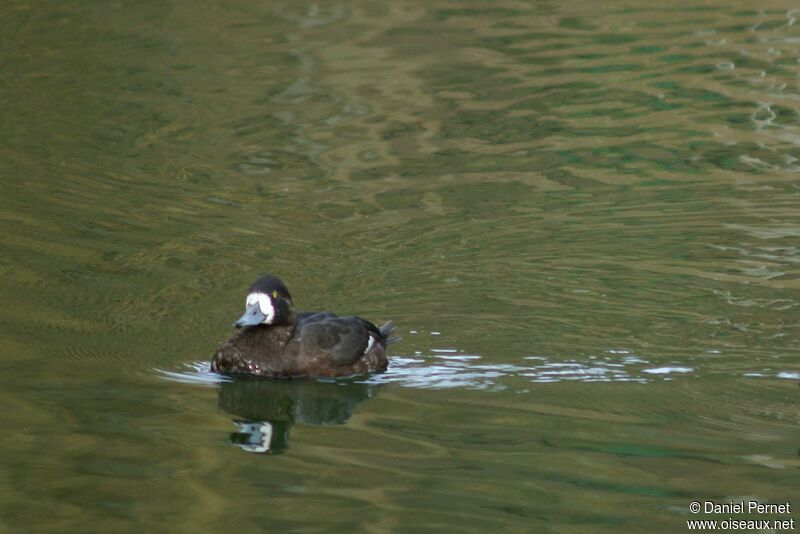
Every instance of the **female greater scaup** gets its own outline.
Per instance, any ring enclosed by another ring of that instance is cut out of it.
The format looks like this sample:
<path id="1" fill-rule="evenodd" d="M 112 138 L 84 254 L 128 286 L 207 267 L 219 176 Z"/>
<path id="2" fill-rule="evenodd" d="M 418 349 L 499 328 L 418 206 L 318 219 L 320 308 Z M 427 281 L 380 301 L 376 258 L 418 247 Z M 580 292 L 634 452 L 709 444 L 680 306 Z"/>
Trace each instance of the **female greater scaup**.
<path id="1" fill-rule="evenodd" d="M 365 319 L 351 316 L 341 317 L 329 312 L 295 312 L 290 294 L 285 284 L 275 276 L 268 275 L 258 279 L 248 291 L 245 314 L 235 323 L 236 328 L 244 328 L 232 336 L 217 350 L 212 359 L 211 368 L 213 372 L 258 375 L 272 378 L 337 377 L 387 370 L 386 345 L 400 338 L 391 337 L 394 327 L 391 320 L 379 328 Z"/>

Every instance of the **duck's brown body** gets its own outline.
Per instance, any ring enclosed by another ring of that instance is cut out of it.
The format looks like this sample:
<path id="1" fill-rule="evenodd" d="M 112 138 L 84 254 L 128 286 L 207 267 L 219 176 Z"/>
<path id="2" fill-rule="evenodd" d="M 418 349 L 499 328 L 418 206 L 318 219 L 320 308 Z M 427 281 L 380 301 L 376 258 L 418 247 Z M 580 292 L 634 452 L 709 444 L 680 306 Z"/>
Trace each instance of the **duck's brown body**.
<path id="1" fill-rule="evenodd" d="M 394 326 L 389 322 L 379 329 L 373 323 L 358 317 L 339 317 L 332 313 L 294 313 L 288 292 L 280 281 L 273 277 L 265 277 L 256 282 L 251 290 L 262 296 L 272 296 L 267 304 L 268 315 L 261 314 L 254 304 L 249 304 L 248 310 L 238 324 L 256 321 L 246 318 L 251 316 L 268 317 L 272 324 L 256 324 L 245 327 L 222 344 L 212 358 L 211 368 L 213 372 L 256 375 L 273 378 L 338 377 L 384 371 L 389 366 L 385 350 Z"/>

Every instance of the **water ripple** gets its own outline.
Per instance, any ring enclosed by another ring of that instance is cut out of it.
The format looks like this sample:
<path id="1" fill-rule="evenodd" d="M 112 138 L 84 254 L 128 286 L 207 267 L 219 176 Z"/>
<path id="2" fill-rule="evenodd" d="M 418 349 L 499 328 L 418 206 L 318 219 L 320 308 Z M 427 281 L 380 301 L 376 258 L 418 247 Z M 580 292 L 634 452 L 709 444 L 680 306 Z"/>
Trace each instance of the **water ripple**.
<path id="1" fill-rule="evenodd" d="M 573 359 L 557 360 L 542 356 L 529 356 L 522 358 L 526 364 L 493 363 L 486 361 L 482 356 L 473 354 L 453 354 L 458 349 L 431 349 L 430 354 L 411 357 L 397 356 L 390 358 L 390 368 L 385 372 L 356 382 L 375 385 L 392 384 L 407 388 L 428 389 L 441 389 L 462 388 L 480 390 L 504 390 L 510 387 L 517 389 L 521 383 L 587 382 L 622 382 L 643 383 L 674 380 L 683 377 L 698 377 L 699 368 L 677 364 L 657 364 L 623 350 L 608 349 L 606 356 L 591 356 L 583 360 Z M 160 378 L 175 382 L 205 386 L 216 386 L 231 379 L 226 376 L 211 372 L 208 361 L 197 361 L 183 364 L 183 369 L 176 371 L 152 369 Z M 800 372 L 785 370 L 764 369 L 756 371 L 744 371 L 739 376 L 800 380 Z"/>

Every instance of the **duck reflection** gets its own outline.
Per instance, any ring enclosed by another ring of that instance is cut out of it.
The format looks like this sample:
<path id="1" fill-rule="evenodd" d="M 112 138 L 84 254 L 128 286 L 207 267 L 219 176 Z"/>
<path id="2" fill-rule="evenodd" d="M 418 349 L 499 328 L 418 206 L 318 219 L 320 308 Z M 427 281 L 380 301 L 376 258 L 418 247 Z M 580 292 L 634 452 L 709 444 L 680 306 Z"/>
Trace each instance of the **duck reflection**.
<path id="1" fill-rule="evenodd" d="M 343 424 L 351 417 L 353 410 L 358 403 L 375 395 L 376 386 L 344 380 L 330 381 L 302 380 L 282 381 L 247 378 L 239 378 L 222 384 L 218 392 L 218 404 L 221 409 L 240 418 L 233 421 L 239 430 L 230 434 L 230 442 L 248 452 L 278 454 L 283 452 L 289 447 L 289 432 L 296 422 L 314 425 Z"/>

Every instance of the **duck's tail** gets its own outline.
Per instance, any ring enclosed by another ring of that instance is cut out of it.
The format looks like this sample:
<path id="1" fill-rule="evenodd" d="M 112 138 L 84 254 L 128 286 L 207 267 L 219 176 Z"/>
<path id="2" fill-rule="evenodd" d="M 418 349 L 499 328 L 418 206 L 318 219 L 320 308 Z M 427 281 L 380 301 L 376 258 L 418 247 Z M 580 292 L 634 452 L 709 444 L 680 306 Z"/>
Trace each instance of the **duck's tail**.
<path id="1" fill-rule="evenodd" d="M 394 323 L 391 319 L 385 323 L 379 328 L 381 334 L 386 340 L 387 345 L 398 342 L 402 339 L 402 337 L 394 334 L 396 328 Z"/>

